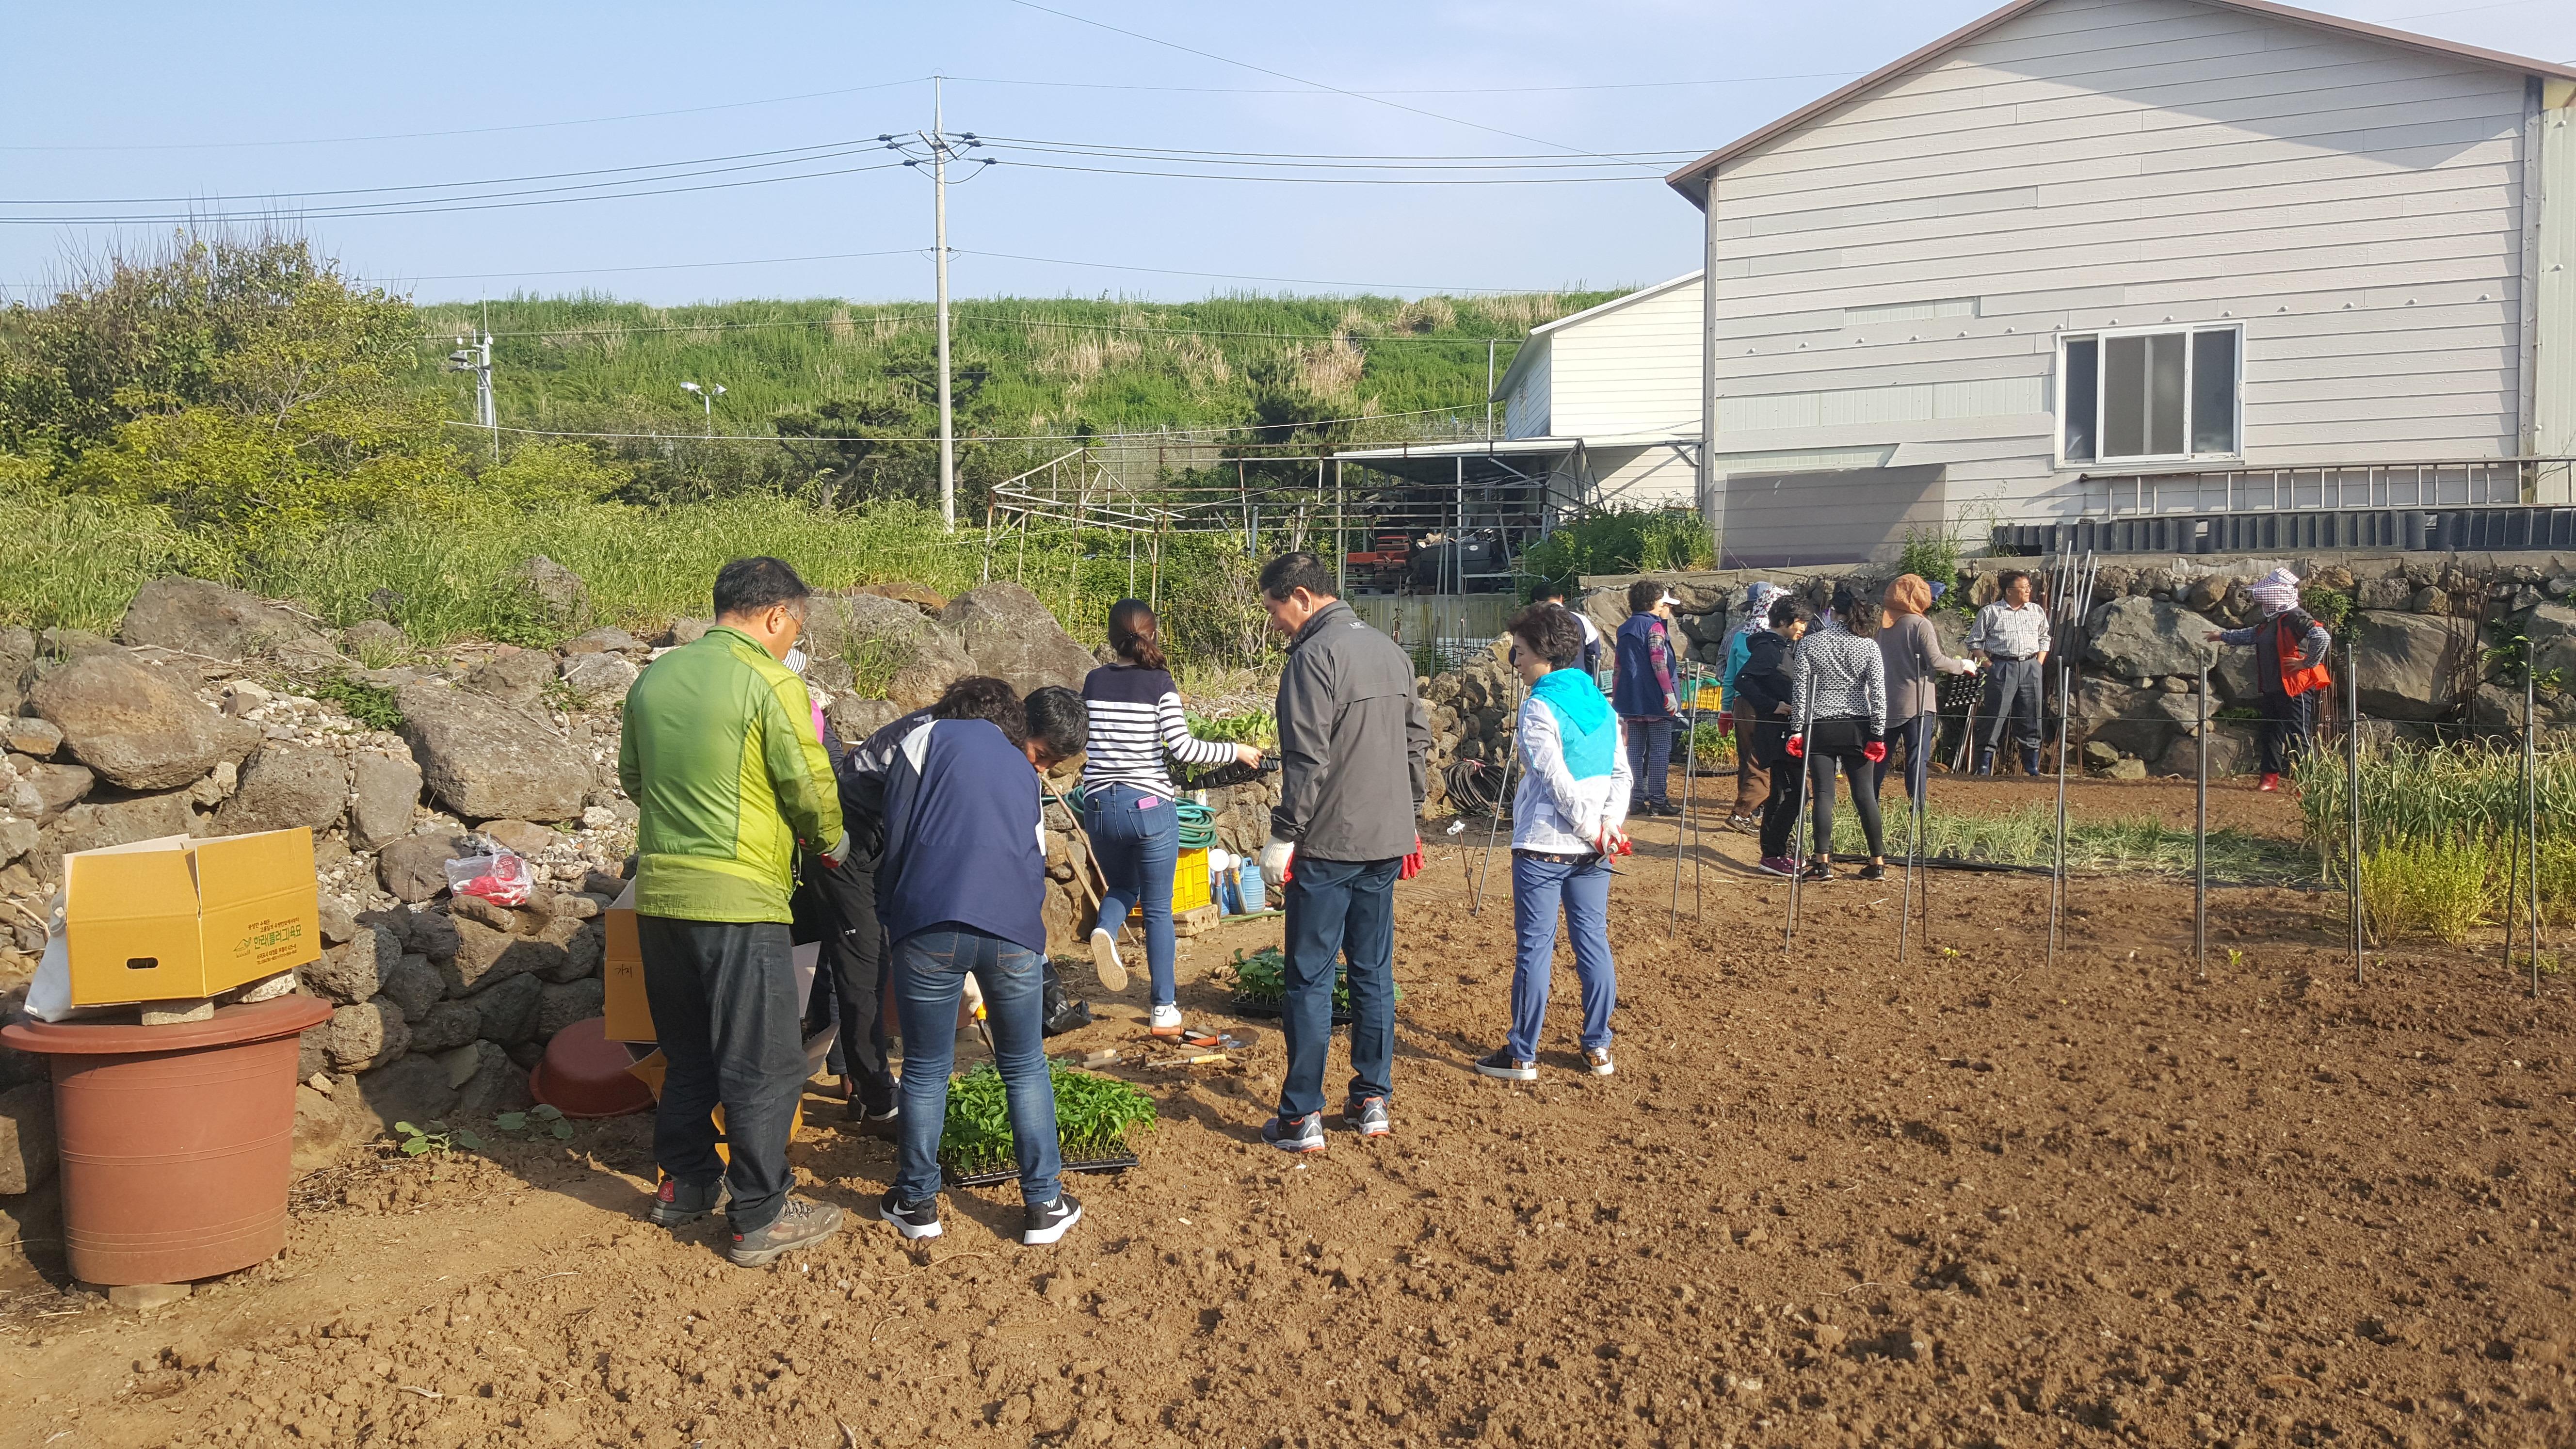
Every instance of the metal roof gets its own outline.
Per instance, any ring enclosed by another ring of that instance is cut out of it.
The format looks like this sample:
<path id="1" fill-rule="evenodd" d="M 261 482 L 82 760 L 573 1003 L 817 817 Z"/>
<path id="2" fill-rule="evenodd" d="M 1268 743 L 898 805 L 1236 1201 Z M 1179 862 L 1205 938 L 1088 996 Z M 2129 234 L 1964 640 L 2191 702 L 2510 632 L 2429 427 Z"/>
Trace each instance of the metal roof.
<path id="1" fill-rule="evenodd" d="M 1724 163 L 1741 157 L 1957 47 L 2053 0 L 2013 0 L 1997 9 L 1785 115 L 1667 175 L 1666 182 L 1704 209 L 1710 175 Z M 2198 3 L 2542 77 L 2576 81 L 2576 67 L 2497 51 L 2293 7 L 2270 0 L 2194 0 Z"/>

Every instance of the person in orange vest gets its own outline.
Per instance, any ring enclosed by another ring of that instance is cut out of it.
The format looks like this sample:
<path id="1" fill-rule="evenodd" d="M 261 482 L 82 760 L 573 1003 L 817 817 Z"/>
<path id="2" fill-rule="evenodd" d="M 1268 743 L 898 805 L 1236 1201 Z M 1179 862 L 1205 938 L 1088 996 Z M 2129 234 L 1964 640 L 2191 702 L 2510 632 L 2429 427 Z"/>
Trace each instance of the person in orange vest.
<path id="1" fill-rule="evenodd" d="M 2285 566 L 2249 586 L 2249 592 L 2263 615 L 2257 623 L 2242 629 L 2208 631 L 2207 641 L 2255 648 L 2263 724 L 2259 737 L 2262 791 L 2277 791 L 2291 757 L 2306 750 L 2313 719 L 2315 693 L 2333 682 L 2324 662 L 2332 642 L 2328 631 L 2300 606 L 2298 578 Z"/>

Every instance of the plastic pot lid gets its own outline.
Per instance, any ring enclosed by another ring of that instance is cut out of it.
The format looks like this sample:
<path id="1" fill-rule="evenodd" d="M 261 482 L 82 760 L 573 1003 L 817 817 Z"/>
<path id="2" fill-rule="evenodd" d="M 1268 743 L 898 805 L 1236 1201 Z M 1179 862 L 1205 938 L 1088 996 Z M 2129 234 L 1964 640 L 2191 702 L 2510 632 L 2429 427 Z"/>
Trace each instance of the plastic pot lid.
<path id="1" fill-rule="evenodd" d="M 137 1021 L 98 1019 L 46 1022 L 29 1019 L 0 1028 L 0 1041 L 18 1050 L 51 1055 L 130 1055 L 235 1045 L 294 1035 L 331 1019 L 332 1004 L 311 996 L 292 994 L 257 1003 L 218 1006 L 211 1020 L 145 1027 Z"/>

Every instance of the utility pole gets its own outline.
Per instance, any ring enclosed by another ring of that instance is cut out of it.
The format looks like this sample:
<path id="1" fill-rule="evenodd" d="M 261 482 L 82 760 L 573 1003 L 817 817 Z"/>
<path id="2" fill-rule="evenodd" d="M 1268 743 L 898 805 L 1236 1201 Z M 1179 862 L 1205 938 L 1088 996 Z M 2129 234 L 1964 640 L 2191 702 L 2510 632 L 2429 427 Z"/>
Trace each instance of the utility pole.
<path id="1" fill-rule="evenodd" d="M 724 395 L 726 390 L 720 383 L 703 387 L 695 381 L 684 381 L 680 384 L 683 390 L 700 397 L 706 418 L 705 434 L 712 439 L 712 403 L 715 398 Z"/>
<path id="2" fill-rule="evenodd" d="M 967 157 L 963 150 L 984 144 L 972 132 L 951 134 L 944 130 L 944 77 L 934 76 L 934 116 L 932 129 L 904 139 L 881 133 L 879 140 L 905 157 L 904 165 L 915 168 L 928 161 L 934 185 L 934 272 L 935 276 L 940 457 L 940 500 L 944 526 L 953 531 L 955 524 L 955 465 L 946 192 L 948 164 L 953 160 L 972 161 L 983 167 L 996 164 L 992 157 Z"/>
<path id="3" fill-rule="evenodd" d="M 491 350 L 493 341 L 487 323 L 478 344 L 473 344 L 463 335 L 455 339 L 457 347 L 449 356 L 449 371 L 470 372 L 476 375 L 476 425 L 489 431 L 493 462 L 498 463 L 500 455 L 499 436 L 493 395 Z"/>
<path id="4" fill-rule="evenodd" d="M 1496 340 L 1488 338 L 1488 381 L 1485 408 L 1485 440 L 1490 443 L 1494 437 L 1493 416 L 1493 395 L 1495 384 Z"/>

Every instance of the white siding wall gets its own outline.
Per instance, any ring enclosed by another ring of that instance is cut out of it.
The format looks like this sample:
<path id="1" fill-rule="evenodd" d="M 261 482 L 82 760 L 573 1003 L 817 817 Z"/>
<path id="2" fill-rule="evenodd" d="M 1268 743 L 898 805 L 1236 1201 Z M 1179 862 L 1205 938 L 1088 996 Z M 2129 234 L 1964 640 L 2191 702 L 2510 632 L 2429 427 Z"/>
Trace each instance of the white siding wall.
<path id="1" fill-rule="evenodd" d="M 1597 485 L 1598 502 L 1605 507 L 1630 508 L 1696 508 L 1696 465 L 1689 451 L 1676 445 L 1593 449 L 1587 458 Z"/>
<path id="2" fill-rule="evenodd" d="M 2058 0 L 1721 169 L 1709 209 L 1717 230 L 1719 453 L 1896 445 L 1891 464 L 1946 463 L 1952 507 L 2036 519 L 2080 507 L 2074 471 L 2052 471 L 2054 334 L 2062 329 L 2233 320 L 2245 326 L 2243 445 L 2248 465 L 2512 456 L 2519 428 L 2517 380 L 2522 75 L 2180 0 Z"/>
<path id="3" fill-rule="evenodd" d="M 1550 432 L 1550 380 L 1553 354 L 1551 338 L 1542 337 L 1526 345 L 1536 348 L 1529 366 L 1525 369 L 1506 400 L 1504 436 L 1508 439 L 1545 436 Z"/>
<path id="4" fill-rule="evenodd" d="M 1549 334 L 1548 369 L 1552 376 L 1549 430 L 1559 436 L 1605 436 L 1677 432 L 1697 435 L 1700 415 L 1702 286 L 1695 280 L 1568 325 Z"/>

